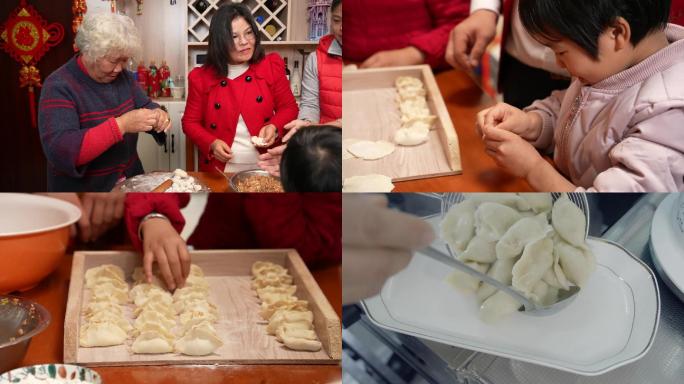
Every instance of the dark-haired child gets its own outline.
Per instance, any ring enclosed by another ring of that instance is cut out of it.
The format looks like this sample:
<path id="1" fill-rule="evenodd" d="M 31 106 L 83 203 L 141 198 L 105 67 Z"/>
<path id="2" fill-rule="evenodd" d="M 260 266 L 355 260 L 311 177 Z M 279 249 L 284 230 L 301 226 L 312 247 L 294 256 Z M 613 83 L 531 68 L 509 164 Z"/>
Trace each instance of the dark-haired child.
<path id="1" fill-rule="evenodd" d="M 333 126 L 311 126 L 299 130 L 289 141 L 287 146 L 283 153 L 280 165 L 281 181 L 286 192 L 341 192 L 341 146 L 342 134 L 340 128 Z"/>
<path id="2" fill-rule="evenodd" d="M 534 103 L 523 111 L 506 104 L 499 104 L 478 114 L 478 127 L 482 130 L 487 152 L 502 166 L 517 176 L 525 177 L 534 189 L 545 191 L 646 191 L 651 192 L 684 191 L 684 28 L 668 24 L 670 0 L 520 0 L 519 8 L 522 23 L 534 38 L 554 51 L 559 64 L 574 77 L 568 90 L 554 92 L 550 97 Z M 534 147 L 549 153 L 553 151 L 555 167 L 543 160 Z"/>

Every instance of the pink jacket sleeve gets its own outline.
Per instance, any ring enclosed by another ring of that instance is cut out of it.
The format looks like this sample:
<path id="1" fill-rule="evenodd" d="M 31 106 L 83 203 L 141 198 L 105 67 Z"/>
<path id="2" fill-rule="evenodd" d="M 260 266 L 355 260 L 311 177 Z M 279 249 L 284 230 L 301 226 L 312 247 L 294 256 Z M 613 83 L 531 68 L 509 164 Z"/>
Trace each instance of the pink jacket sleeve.
<path id="1" fill-rule="evenodd" d="M 672 109 L 643 121 L 630 130 L 629 136 L 613 147 L 610 152 L 610 159 L 613 166 L 598 175 L 594 180 L 593 185 L 588 191 L 593 192 L 610 192 L 614 191 L 627 192 L 667 192 L 684 191 L 684 127 L 681 122 L 684 121 L 684 109 Z"/>
<path id="2" fill-rule="evenodd" d="M 540 115 L 542 118 L 543 123 L 540 135 L 536 141 L 532 142 L 533 146 L 547 154 L 553 152 L 554 148 L 554 131 L 560 114 L 562 102 L 565 96 L 567 90 L 559 90 L 553 92 L 550 96 L 544 99 L 536 101 L 531 105 L 523 110 L 526 112 L 534 112 Z"/>
<path id="3" fill-rule="evenodd" d="M 410 40 L 409 44 L 417 48 L 425 54 L 425 62 L 434 68 L 446 67 L 446 62 L 444 58 L 449 37 L 450 31 L 459 23 L 469 16 L 470 6 L 470 1 L 458 0 L 426 0 L 426 6 L 429 12 L 432 16 L 433 28 L 431 31 L 415 36 Z"/>

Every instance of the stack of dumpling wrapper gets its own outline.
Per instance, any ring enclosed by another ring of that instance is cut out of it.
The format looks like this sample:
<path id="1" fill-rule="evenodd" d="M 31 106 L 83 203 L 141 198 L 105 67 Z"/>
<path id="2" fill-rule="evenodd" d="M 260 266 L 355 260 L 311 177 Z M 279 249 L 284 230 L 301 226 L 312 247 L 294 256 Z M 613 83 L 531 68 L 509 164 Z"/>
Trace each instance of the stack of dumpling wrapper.
<path id="1" fill-rule="evenodd" d="M 426 99 L 426 91 L 422 81 L 416 77 L 402 76 L 395 79 L 395 85 L 397 93 L 397 101 L 401 115 L 402 127 L 395 133 L 394 140 L 398 145 L 411 146 L 422 144 L 428 140 L 429 133 L 437 117 L 431 114 Z"/>
<path id="2" fill-rule="evenodd" d="M 84 320 L 81 324 L 79 341 L 80 347 L 94 347 L 111 346 L 123 344 L 128 339 L 128 334 L 133 328 L 124 315 L 124 306 L 128 301 L 128 286 L 125 281 L 123 271 L 117 266 L 109 264 L 88 269 L 85 274 L 86 287 L 90 293 L 90 299 L 84 311 Z"/>
<path id="3" fill-rule="evenodd" d="M 253 277 L 252 286 L 256 291 L 258 297 L 261 302 L 260 316 L 268 322 L 267 329 L 268 334 L 276 336 L 277 341 L 282 343 L 287 347 L 294 350 L 317 351 L 321 349 L 321 343 L 318 339 L 313 326 L 313 314 L 308 308 L 308 302 L 304 300 L 299 300 L 294 294 L 297 288 L 293 284 L 293 278 L 288 273 L 287 269 L 282 266 L 270 262 L 258 261 L 252 265 L 252 273 Z"/>
<path id="4" fill-rule="evenodd" d="M 583 286 L 595 268 L 595 257 L 586 244 L 586 218 L 581 209 L 564 194 L 554 202 L 550 193 L 524 193 L 519 195 L 507 194 L 479 194 L 468 195 L 467 199 L 451 207 L 440 226 L 441 234 L 459 260 L 499 281 L 512 287 L 537 304 L 545 306 L 558 302 L 559 290 L 568 290 L 572 285 Z M 475 292 L 480 306 L 480 317 L 487 322 L 493 322 L 518 309 L 521 304 L 509 295 L 461 271 L 455 271 L 446 279 L 457 289 L 468 292 Z"/>
<path id="5" fill-rule="evenodd" d="M 196 356 L 201 356 L 210 354 L 223 344 L 213 325 L 218 320 L 216 307 L 209 300 L 209 286 L 201 269 L 193 264 L 184 287 L 176 290 L 172 295 L 163 288 L 158 277 L 154 278 L 152 284 L 145 283 L 145 278 L 141 268 L 136 268 L 133 277 L 137 284 L 130 292 L 131 297 L 136 307 L 134 314 L 135 339 L 132 345 L 132 352 L 137 353 L 168 353 L 174 351 L 181 354 Z M 177 317 L 180 322 L 180 327 L 177 323 Z"/>

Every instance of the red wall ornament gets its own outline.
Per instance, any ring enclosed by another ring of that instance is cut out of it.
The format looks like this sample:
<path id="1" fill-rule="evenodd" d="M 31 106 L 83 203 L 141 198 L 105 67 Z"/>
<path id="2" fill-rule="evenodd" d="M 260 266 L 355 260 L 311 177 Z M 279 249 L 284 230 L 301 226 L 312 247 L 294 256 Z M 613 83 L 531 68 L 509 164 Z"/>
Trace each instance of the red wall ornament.
<path id="1" fill-rule="evenodd" d="M 20 87 L 28 87 L 32 123 L 33 127 L 37 127 L 34 91 L 34 87 L 42 87 L 39 70 L 35 66 L 50 48 L 57 45 L 64 39 L 64 29 L 61 24 L 57 23 L 48 24 L 36 10 L 24 0 L 20 0 L 19 6 L 11 12 L 9 17 L 0 28 L 0 47 L 23 66 L 19 71 Z"/>

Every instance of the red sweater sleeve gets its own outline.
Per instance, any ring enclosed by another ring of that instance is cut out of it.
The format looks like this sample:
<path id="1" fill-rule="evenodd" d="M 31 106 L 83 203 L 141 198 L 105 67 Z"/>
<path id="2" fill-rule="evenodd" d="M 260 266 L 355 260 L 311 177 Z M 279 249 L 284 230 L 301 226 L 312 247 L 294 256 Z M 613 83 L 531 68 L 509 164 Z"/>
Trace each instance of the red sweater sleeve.
<path id="1" fill-rule="evenodd" d="M 196 68 L 191 71 L 188 76 L 188 90 L 185 110 L 182 119 L 182 127 L 183 131 L 197 146 L 202 153 L 211 153 L 210 147 L 212 143 L 217 137 L 211 134 L 203 127 L 204 123 L 204 109 L 207 104 L 207 93 L 202 78 L 202 68 Z"/>
<path id="2" fill-rule="evenodd" d="M 142 250 L 142 244 L 138 236 L 138 228 L 143 218 L 148 214 L 155 212 L 163 214 L 168 218 L 175 229 L 180 233 L 185 223 L 184 219 L 180 211 L 189 201 L 189 194 L 163 193 L 127 193 L 125 203 L 125 220 L 130 239 L 136 250 Z"/>
<path id="3" fill-rule="evenodd" d="M 293 248 L 297 250 L 304 262 L 311 266 L 341 262 L 341 193 L 289 193 L 276 196 L 269 194 L 250 194 L 245 197 L 244 208 L 247 219 L 250 223 L 259 246 L 266 248 Z"/>
<path id="4" fill-rule="evenodd" d="M 434 68 L 445 68 L 447 64 L 444 58 L 449 37 L 450 31 L 459 23 L 469 16 L 470 5 L 470 1 L 456 0 L 426 0 L 426 5 L 430 14 L 432 17 L 433 29 L 413 37 L 410 41 L 410 45 L 414 46 L 425 54 L 425 62 Z"/>
<path id="5" fill-rule="evenodd" d="M 88 130 L 84 135 L 76 165 L 81 166 L 90 162 L 102 154 L 113 145 L 122 140 L 123 136 L 120 130 L 115 118 L 110 118 L 104 122 Z"/>

